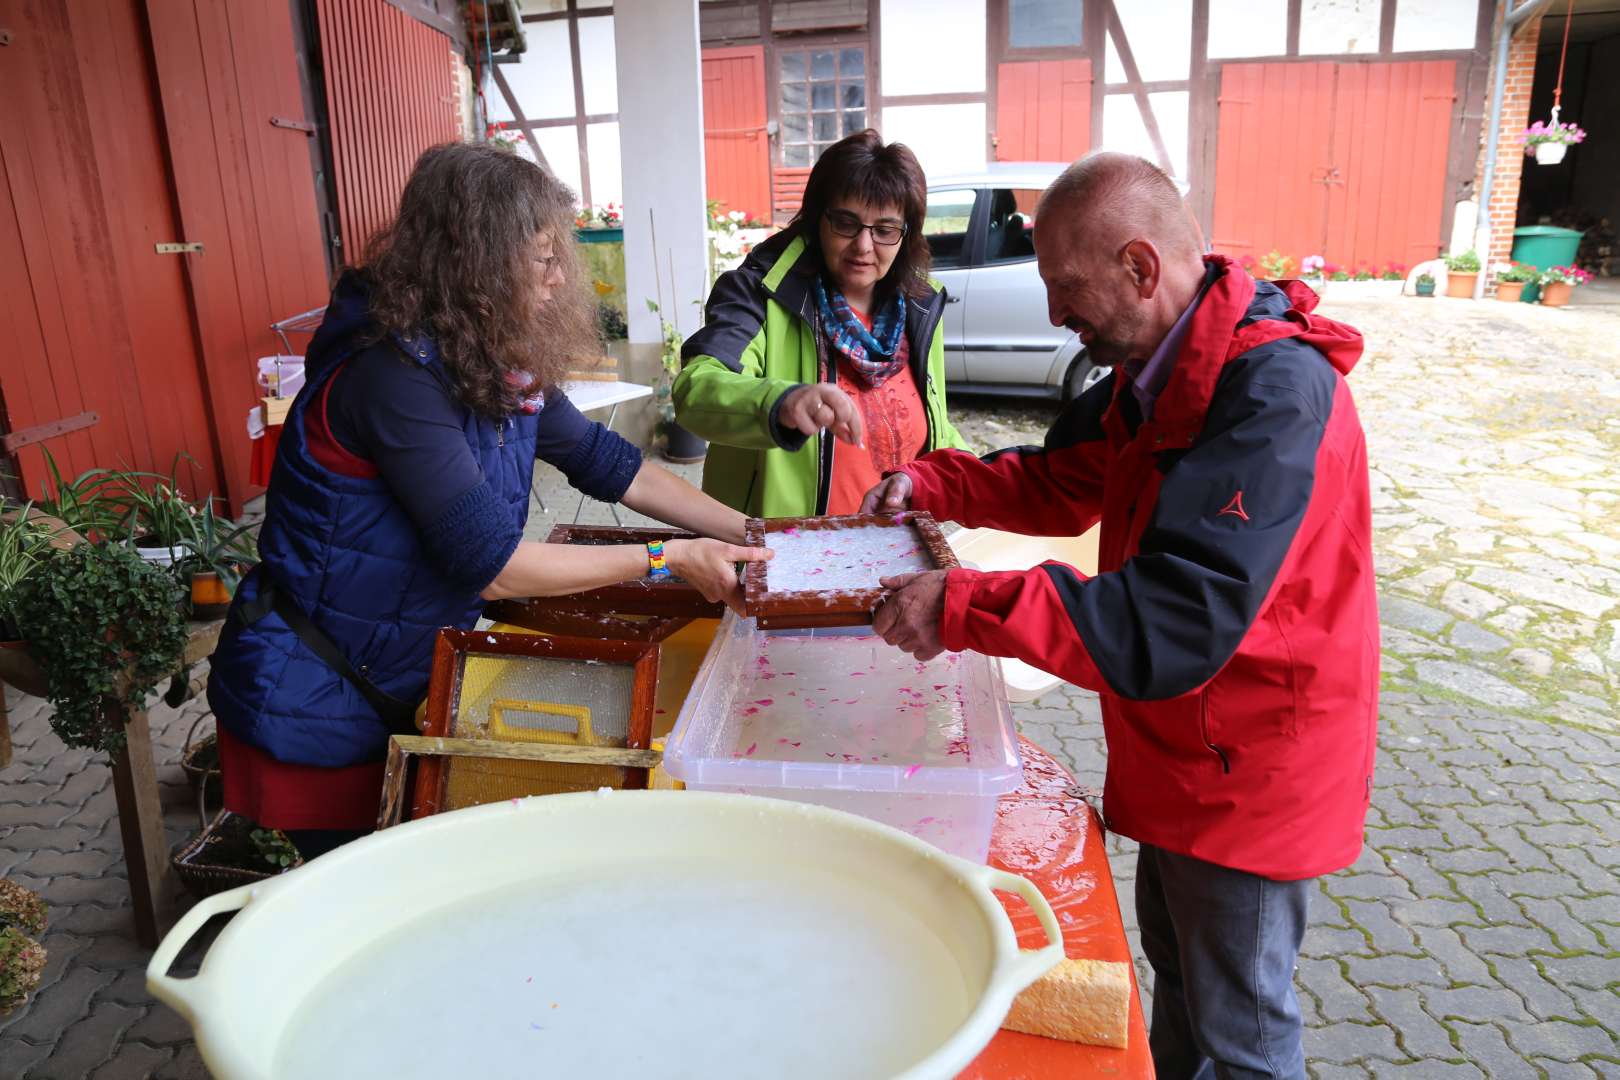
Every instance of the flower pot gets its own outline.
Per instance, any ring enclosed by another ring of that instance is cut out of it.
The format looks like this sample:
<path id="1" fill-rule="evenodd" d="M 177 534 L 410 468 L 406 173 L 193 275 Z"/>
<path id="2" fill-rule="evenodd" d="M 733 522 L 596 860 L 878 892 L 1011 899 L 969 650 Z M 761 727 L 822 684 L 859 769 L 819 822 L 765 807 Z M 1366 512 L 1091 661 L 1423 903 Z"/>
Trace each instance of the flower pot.
<path id="1" fill-rule="evenodd" d="M 680 426 L 677 422 L 671 421 L 665 427 L 667 440 L 663 455 L 671 462 L 681 464 L 689 464 L 703 461 L 706 456 L 707 445 L 705 441 Z"/>
<path id="2" fill-rule="evenodd" d="M 216 571 L 194 572 L 190 577 L 190 616 L 198 620 L 223 618 L 228 612 L 233 594 Z"/>
<path id="3" fill-rule="evenodd" d="M 1503 281 L 1497 283 L 1495 287 L 1495 298 L 1500 301 L 1509 302 L 1518 302 L 1522 297 L 1526 283 L 1521 281 Z"/>
<path id="4" fill-rule="evenodd" d="M 1535 145 L 1534 154 L 1537 163 L 1546 165 L 1560 163 L 1565 157 L 1569 145 L 1562 142 L 1543 142 Z"/>
<path id="5" fill-rule="evenodd" d="M 1541 305 L 1551 307 L 1562 307 L 1569 303 L 1574 286 L 1566 282 L 1551 282 L 1543 285 L 1541 293 Z"/>
<path id="6" fill-rule="evenodd" d="M 1473 298 L 1475 285 L 1479 272 L 1468 273 L 1453 271 L 1448 271 L 1447 278 L 1447 289 L 1446 296 L 1454 298 Z"/>
<path id="7" fill-rule="evenodd" d="M 133 547 L 141 558 L 160 566 L 170 566 L 187 555 L 187 549 L 183 547 L 167 547 L 158 538 L 150 536 L 142 536 L 134 539 Z"/>
<path id="8" fill-rule="evenodd" d="M 1434 297 L 1437 286 L 1433 280 L 1425 282 L 1421 281 L 1414 283 L 1415 295 L 1421 297 Z"/>

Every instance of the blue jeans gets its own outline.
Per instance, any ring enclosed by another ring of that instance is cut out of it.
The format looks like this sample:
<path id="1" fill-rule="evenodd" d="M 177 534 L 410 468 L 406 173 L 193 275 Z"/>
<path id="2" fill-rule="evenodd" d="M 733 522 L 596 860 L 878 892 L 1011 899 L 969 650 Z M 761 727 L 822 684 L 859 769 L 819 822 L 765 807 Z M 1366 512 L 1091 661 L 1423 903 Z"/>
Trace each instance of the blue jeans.
<path id="1" fill-rule="evenodd" d="M 1293 984 L 1294 971 L 1307 920 L 1308 898 L 1315 879 L 1279 882 L 1143 844 L 1140 848 L 1135 888 L 1142 947 L 1155 973 L 1149 1043 L 1159 1080 L 1188 1080 L 1272 1078 L 1293 1080 L 1305 1078 L 1301 1016 Z"/>

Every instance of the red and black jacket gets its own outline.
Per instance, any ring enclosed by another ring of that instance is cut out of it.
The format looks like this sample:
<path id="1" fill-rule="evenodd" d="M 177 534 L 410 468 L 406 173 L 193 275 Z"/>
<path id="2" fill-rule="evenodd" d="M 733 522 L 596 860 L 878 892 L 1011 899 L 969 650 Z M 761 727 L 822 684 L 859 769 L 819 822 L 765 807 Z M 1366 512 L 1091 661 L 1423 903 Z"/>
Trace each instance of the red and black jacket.
<path id="1" fill-rule="evenodd" d="M 1379 658 L 1368 473 L 1363 433 L 1344 377 L 1362 354 L 1357 330 L 1311 314 L 1317 296 L 1301 283 L 1258 283 L 1224 257 L 1209 256 L 1214 273 L 1151 418 L 1144 421 L 1118 372 L 1077 399 L 1056 422 L 1044 445 L 999 452 L 980 459 L 959 451 L 937 451 L 908 466 L 915 507 L 961 523 L 1040 535 L 1076 535 L 1102 521 L 1097 577 L 1051 561 L 1026 572 L 950 572 L 942 631 L 946 647 L 1016 657 L 1100 693 L 1108 750 L 1105 804 L 1109 826 L 1144 843 L 1283 881 L 1344 868 L 1359 855 L 1374 762 Z"/>

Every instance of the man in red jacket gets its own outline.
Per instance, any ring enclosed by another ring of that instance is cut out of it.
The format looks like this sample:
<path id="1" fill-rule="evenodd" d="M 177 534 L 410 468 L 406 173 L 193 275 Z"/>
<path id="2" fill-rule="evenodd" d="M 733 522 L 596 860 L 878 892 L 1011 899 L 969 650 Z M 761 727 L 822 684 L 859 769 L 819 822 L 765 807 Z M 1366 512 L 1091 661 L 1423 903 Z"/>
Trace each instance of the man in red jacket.
<path id="1" fill-rule="evenodd" d="M 1024 660 L 1099 693 L 1108 750 L 1105 811 L 1109 827 L 1141 842 L 1135 891 L 1144 950 L 1155 971 L 1151 1044 L 1160 1077 L 1304 1077 L 1300 1018 L 1292 980 L 1314 877 L 1348 866 L 1359 854 L 1373 773 L 1379 657 L 1365 442 L 1345 377 L 1362 352 L 1358 331 L 1311 314 L 1316 295 L 1299 283 L 1258 283 L 1226 257 L 1202 254 L 1201 236 L 1168 177 L 1138 157 L 1100 153 L 1075 164 L 1045 193 L 1037 215 L 1036 246 L 1052 322 L 1078 332 L 1094 358 L 1115 370 L 1064 410 L 1041 447 L 1012 448 L 978 458 L 952 449 L 928 454 L 874 488 L 862 509 L 922 509 L 939 518 L 1036 535 L 1077 535 L 1101 520 L 1099 573 L 1091 579 L 1058 562 L 1019 572 L 941 571 L 884 580 L 893 591 L 876 615 L 876 632 L 918 657 L 965 648 Z"/>

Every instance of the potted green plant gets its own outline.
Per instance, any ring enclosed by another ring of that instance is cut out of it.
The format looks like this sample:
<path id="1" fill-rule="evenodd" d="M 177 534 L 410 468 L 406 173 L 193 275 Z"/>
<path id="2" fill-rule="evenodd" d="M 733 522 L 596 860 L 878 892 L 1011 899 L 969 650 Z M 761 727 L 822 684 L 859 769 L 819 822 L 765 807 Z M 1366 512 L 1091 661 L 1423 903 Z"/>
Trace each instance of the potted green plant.
<path id="1" fill-rule="evenodd" d="M 660 360 L 661 365 L 659 378 L 654 391 L 655 400 L 659 415 L 659 429 L 664 437 L 664 455 L 670 462 L 685 464 L 700 462 L 706 457 L 706 442 L 682 427 L 677 421 L 672 396 L 673 381 L 681 369 L 681 336 L 671 322 L 664 318 L 657 302 L 650 299 L 646 301 L 650 311 L 659 317 L 662 333 Z"/>
<path id="2" fill-rule="evenodd" d="M 1422 297 L 1434 297 L 1436 285 L 1435 278 L 1430 274 L 1425 272 L 1418 275 L 1414 286 L 1416 295 Z"/>
<path id="3" fill-rule="evenodd" d="M 161 680 L 179 669 L 187 637 L 180 605 L 184 596 L 168 570 L 149 563 L 123 544 L 81 544 L 43 561 L 18 589 L 15 605 L 16 619 L 44 673 L 46 695 L 55 707 L 50 724 L 66 745 L 101 750 L 115 757 L 124 747 L 123 724 L 108 722 L 120 712 L 106 708 L 109 700 L 139 708 Z"/>
<path id="4" fill-rule="evenodd" d="M 1260 267 L 1263 278 L 1277 280 L 1287 278 L 1294 268 L 1293 258 L 1283 254 L 1274 248 L 1260 260 Z"/>
<path id="5" fill-rule="evenodd" d="M 1496 269 L 1495 298 L 1500 301 L 1517 302 L 1521 300 L 1528 284 L 1537 280 L 1539 273 L 1535 268 L 1514 262 L 1499 264 Z"/>
<path id="6" fill-rule="evenodd" d="M 110 498 L 119 511 L 119 531 L 143 558 L 162 566 L 173 566 L 187 555 L 186 541 L 195 531 L 194 519 L 200 510 L 183 495 L 178 479 L 180 462 L 191 458 L 182 452 L 176 455 L 168 477 L 155 473 L 129 472 L 120 474 L 118 492 Z"/>
<path id="7" fill-rule="evenodd" d="M 173 567 L 178 581 L 189 590 L 191 616 L 198 619 L 220 618 L 225 614 L 243 574 L 258 561 L 256 539 L 250 524 L 234 525 L 214 512 L 214 499 L 208 498 L 186 520 L 186 530 L 178 536 L 178 546 L 185 552 Z"/>
<path id="8" fill-rule="evenodd" d="M 1470 250 L 1458 255 L 1444 257 L 1448 273 L 1446 296 L 1456 298 L 1472 298 L 1481 265 L 1479 257 L 1475 251 Z"/>
<path id="9" fill-rule="evenodd" d="M 1550 125 L 1538 120 L 1522 132 L 1526 155 L 1534 157 L 1538 164 L 1550 165 L 1560 163 L 1565 157 L 1568 147 L 1584 141 L 1586 132 L 1573 123 L 1563 123 L 1555 120 Z"/>
<path id="10" fill-rule="evenodd" d="M 123 517 L 123 511 L 118 499 L 126 484 L 126 474 L 116 470 L 101 468 L 87 470 L 71 481 L 65 479 L 49 449 L 42 449 L 50 481 L 41 498 L 34 504 L 42 514 L 54 518 L 87 539 L 100 540 L 113 534 Z"/>
<path id="11" fill-rule="evenodd" d="M 16 620 L 15 605 L 18 593 L 22 586 L 52 552 L 52 542 L 57 530 L 48 521 L 37 516 L 32 504 L 10 507 L 0 503 L 0 647 L 16 647 L 23 639 Z"/>
<path id="12" fill-rule="evenodd" d="M 1561 307 L 1569 303 L 1573 289 L 1577 286 L 1589 282 L 1592 277 L 1590 273 L 1573 265 L 1548 268 L 1541 272 L 1538 279 L 1541 287 L 1541 304 L 1550 307 Z"/>

